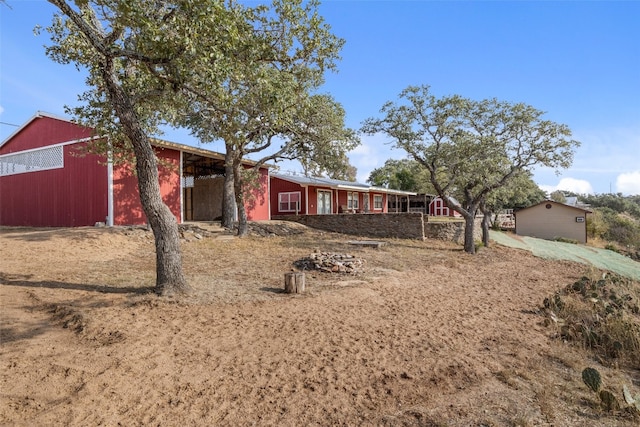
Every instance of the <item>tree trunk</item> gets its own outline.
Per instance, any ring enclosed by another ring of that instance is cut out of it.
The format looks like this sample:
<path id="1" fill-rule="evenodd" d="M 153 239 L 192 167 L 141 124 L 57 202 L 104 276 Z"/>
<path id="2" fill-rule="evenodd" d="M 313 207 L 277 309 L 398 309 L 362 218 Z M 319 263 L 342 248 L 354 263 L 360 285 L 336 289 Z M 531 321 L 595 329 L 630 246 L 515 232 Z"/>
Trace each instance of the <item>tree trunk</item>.
<path id="1" fill-rule="evenodd" d="M 445 202 L 446 206 L 459 212 L 463 217 L 465 221 L 464 242 L 464 251 L 470 254 L 475 254 L 474 227 L 475 229 L 475 217 L 478 207 L 477 203 L 468 202 L 469 197 L 466 197 L 466 201 L 465 205 L 467 209 L 463 208 L 460 204 L 453 203 L 451 199 L 440 191 L 437 192 Z M 432 179 L 432 184 L 436 187 L 436 182 Z"/>
<path id="2" fill-rule="evenodd" d="M 464 248 L 465 252 L 471 254 L 475 254 L 475 242 L 474 238 L 475 224 L 475 218 L 478 208 L 478 202 L 467 202 L 467 209 L 460 209 L 460 212 L 463 216 L 465 220 L 465 235 Z"/>
<path id="3" fill-rule="evenodd" d="M 222 225 L 224 228 L 231 229 L 234 227 L 235 217 L 235 205 L 234 201 L 235 199 L 234 182 L 233 157 L 233 147 L 226 145 L 226 149 L 224 165 L 225 171 L 223 189 L 222 218 Z"/>
<path id="4" fill-rule="evenodd" d="M 112 63 L 108 61 L 102 70 L 108 93 L 117 116 L 125 133 L 132 143 L 136 158 L 136 167 L 141 204 L 154 234 L 156 254 L 156 293 L 160 295 L 169 295 L 188 292 L 190 289 L 183 274 L 180 242 L 177 222 L 174 215 L 162 200 L 159 183 L 157 159 L 155 153 L 148 137 L 140 124 L 131 101 L 119 85 L 113 71 Z"/>
<path id="5" fill-rule="evenodd" d="M 474 227 L 475 229 L 475 213 L 470 215 L 463 215 L 465 220 L 464 243 L 464 251 L 470 254 L 475 254 Z"/>
<path id="6" fill-rule="evenodd" d="M 241 168 L 242 167 L 240 159 L 234 159 L 233 167 L 233 171 L 235 198 L 238 217 L 238 237 L 245 237 L 248 233 L 248 222 L 244 203 L 243 180 L 241 174 L 242 173 Z"/>
<path id="7" fill-rule="evenodd" d="M 484 204 L 480 204 L 480 209 L 483 215 L 482 224 L 482 240 L 484 247 L 489 247 L 489 231 L 491 223 L 491 211 L 487 210 Z"/>

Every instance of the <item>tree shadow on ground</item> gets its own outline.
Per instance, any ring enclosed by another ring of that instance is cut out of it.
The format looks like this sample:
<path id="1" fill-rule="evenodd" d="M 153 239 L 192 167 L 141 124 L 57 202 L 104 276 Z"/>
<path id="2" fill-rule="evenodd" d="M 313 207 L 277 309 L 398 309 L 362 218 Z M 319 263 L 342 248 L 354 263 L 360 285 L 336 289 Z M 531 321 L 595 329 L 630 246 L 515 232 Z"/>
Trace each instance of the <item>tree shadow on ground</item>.
<path id="1" fill-rule="evenodd" d="M 271 287 L 264 287 L 260 288 L 260 290 L 265 292 L 269 292 L 273 293 L 280 294 L 285 292 L 284 289 Z"/>
<path id="2" fill-rule="evenodd" d="M 54 238 L 63 238 L 72 237 L 83 240 L 96 239 L 96 233 L 102 229 L 94 227 L 62 228 L 56 227 L 43 227 L 39 228 L 29 227 L 0 227 L 0 234 L 7 238 L 18 240 L 35 242 L 52 240 Z"/>
<path id="3" fill-rule="evenodd" d="M 55 289 L 78 290 L 101 293 L 112 294 L 142 294 L 153 293 L 156 288 L 149 286 L 130 286 L 118 287 L 107 285 L 74 283 L 53 281 L 29 281 L 27 276 L 18 278 L 5 274 L 0 272 L 0 286 L 13 286 L 29 288 L 44 288 Z"/>

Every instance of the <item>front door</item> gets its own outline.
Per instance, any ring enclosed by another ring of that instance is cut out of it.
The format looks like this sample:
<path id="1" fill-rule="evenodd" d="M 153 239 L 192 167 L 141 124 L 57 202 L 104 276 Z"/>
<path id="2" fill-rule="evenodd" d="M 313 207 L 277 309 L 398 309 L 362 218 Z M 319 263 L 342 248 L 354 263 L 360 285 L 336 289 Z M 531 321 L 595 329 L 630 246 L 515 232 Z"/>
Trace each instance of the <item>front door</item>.
<path id="1" fill-rule="evenodd" d="M 332 214 L 331 203 L 331 191 L 324 191 L 320 190 L 318 193 L 317 214 Z"/>

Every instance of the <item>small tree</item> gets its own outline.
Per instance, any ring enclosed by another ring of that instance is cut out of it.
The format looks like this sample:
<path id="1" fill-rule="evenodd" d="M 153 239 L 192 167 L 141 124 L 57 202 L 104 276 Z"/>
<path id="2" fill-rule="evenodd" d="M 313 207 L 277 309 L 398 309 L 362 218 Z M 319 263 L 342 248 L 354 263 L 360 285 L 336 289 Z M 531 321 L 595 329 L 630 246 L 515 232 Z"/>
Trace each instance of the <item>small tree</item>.
<path id="1" fill-rule="evenodd" d="M 402 92 L 398 103 L 387 102 L 381 109 L 383 119 L 371 118 L 364 122 L 362 130 L 367 134 L 384 133 L 392 139 L 396 147 L 403 149 L 428 171 L 430 181 L 437 193 L 451 207 L 461 213 L 465 220 L 465 252 L 475 253 L 474 230 L 474 220 L 480 205 L 490 192 L 507 184 L 514 175 L 538 165 L 567 168 L 572 162 L 574 148 L 580 143 L 570 139 L 571 133 L 567 126 L 542 119 L 543 112 L 524 104 L 513 104 L 494 100 L 473 101 L 456 95 L 438 98 L 431 94 L 428 86 L 415 87 L 411 86 Z M 460 194 L 462 202 L 457 202 L 452 194 Z"/>
<path id="2" fill-rule="evenodd" d="M 417 161 L 410 159 L 402 159 L 400 160 L 388 159 L 382 167 L 374 169 L 370 174 L 367 181 L 373 185 L 388 188 L 405 191 L 410 191 L 418 193 L 432 193 L 435 191 L 430 183 L 429 177 L 427 171 Z"/>
<path id="3" fill-rule="evenodd" d="M 549 196 L 550 199 L 559 203 L 565 203 L 566 201 L 566 197 L 564 192 L 560 190 L 555 190 L 557 191 L 552 192 Z"/>

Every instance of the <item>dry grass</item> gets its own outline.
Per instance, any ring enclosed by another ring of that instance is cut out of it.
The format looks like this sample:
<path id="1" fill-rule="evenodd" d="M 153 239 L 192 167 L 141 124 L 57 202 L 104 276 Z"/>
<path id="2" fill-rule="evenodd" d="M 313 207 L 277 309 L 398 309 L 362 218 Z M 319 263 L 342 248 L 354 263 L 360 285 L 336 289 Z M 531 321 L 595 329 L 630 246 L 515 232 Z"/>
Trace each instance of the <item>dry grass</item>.
<path id="1" fill-rule="evenodd" d="M 610 273 L 604 273 L 591 269 L 577 281 L 558 291 L 544 301 L 544 306 L 549 312 L 550 324 L 559 329 L 559 337 L 581 344 L 584 348 L 594 351 L 604 360 L 633 367 L 640 365 L 640 284 L 629 279 Z"/>

